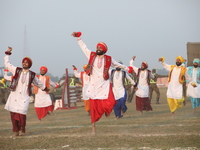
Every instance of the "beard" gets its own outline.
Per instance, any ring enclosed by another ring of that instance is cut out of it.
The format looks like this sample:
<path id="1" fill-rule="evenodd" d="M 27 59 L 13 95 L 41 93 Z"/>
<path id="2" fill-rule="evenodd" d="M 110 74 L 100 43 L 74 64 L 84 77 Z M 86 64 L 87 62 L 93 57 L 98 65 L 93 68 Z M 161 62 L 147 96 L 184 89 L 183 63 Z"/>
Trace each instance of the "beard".
<path id="1" fill-rule="evenodd" d="M 43 76 L 46 74 L 41 74 Z"/>
<path id="2" fill-rule="evenodd" d="M 197 69 L 198 65 L 193 65 L 195 69 L 196 67 Z"/>
<path id="3" fill-rule="evenodd" d="M 29 67 L 23 67 L 23 69 L 29 69 Z"/>
<path id="4" fill-rule="evenodd" d="M 116 70 L 119 71 L 122 69 L 118 67 L 117 66 Z"/>
<path id="5" fill-rule="evenodd" d="M 96 49 L 96 54 L 99 55 L 103 55 L 105 53 L 103 51 L 97 50 Z"/>
<path id="6" fill-rule="evenodd" d="M 142 72 L 143 71 L 147 68 L 141 68 Z"/>
<path id="7" fill-rule="evenodd" d="M 179 66 L 183 63 L 180 62 L 176 62 L 176 65 Z"/>

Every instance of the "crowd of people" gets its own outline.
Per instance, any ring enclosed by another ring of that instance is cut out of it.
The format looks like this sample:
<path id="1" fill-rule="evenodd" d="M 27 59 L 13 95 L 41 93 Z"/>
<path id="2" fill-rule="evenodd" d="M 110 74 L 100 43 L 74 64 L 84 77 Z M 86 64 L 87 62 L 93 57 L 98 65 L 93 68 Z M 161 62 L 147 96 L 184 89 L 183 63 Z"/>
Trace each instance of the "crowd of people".
<path id="1" fill-rule="evenodd" d="M 136 67 L 134 63 L 136 56 L 131 58 L 129 67 L 125 65 L 120 61 L 116 61 L 110 56 L 106 54 L 108 47 L 103 41 L 96 44 L 96 51 L 90 51 L 82 40 L 81 37 L 81 32 L 73 32 L 71 35 L 76 38 L 80 47 L 89 61 L 83 67 L 84 71 L 79 72 L 73 64 L 74 75 L 80 79 L 82 83 L 82 95 L 84 102 L 85 110 L 91 118 L 92 130 L 92 135 L 96 135 L 96 122 L 104 115 L 108 118 L 113 110 L 116 118 L 114 119 L 119 119 L 123 117 L 124 114 L 127 110 L 126 101 L 130 103 L 132 102 L 133 96 L 135 93 L 135 100 L 136 110 L 142 114 L 145 111 L 154 111 L 151 105 L 152 101 L 152 94 L 155 89 L 156 95 L 156 104 L 160 104 L 159 100 L 160 98 L 160 93 L 156 83 L 158 77 L 168 77 L 169 84 L 167 90 L 167 100 L 170 112 L 174 116 L 176 110 L 185 104 L 186 92 L 191 101 L 193 112 L 196 112 L 196 107 L 200 106 L 200 60 L 196 57 L 193 62 L 193 66 L 187 67 L 184 65 L 185 60 L 180 56 L 176 57 L 175 61 L 175 65 L 167 65 L 164 57 L 159 58 L 158 60 L 169 73 L 167 76 L 163 76 L 156 74 L 156 70 L 154 69 L 150 72 L 147 62 L 142 62 L 140 67 Z M 51 81 L 50 77 L 45 75 L 48 70 L 46 66 L 42 66 L 40 69 L 40 75 L 36 75 L 36 73 L 30 70 L 33 61 L 28 57 L 23 58 L 22 63 L 22 67 L 16 67 L 10 63 L 9 59 L 12 52 L 12 47 L 8 47 L 4 58 L 5 68 L 13 75 L 8 77 L 5 73 L 5 79 L 10 80 L 11 83 L 9 88 L 11 91 L 4 108 L 10 112 L 11 119 L 14 136 L 22 136 L 25 134 L 26 120 L 26 115 L 28 111 L 29 103 L 32 90 L 30 89 L 34 84 L 35 103 L 34 101 L 35 110 L 39 120 L 40 120 L 53 111 L 53 104 L 48 93 L 51 85 L 56 88 L 60 86 Z M 130 84 L 130 92 L 127 91 L 126 86 L 127 80 Z M 185 88 L 186 82 L 188 83 L 187 92 Z M 129 93 L 127 97 L 127 92 Z"/>

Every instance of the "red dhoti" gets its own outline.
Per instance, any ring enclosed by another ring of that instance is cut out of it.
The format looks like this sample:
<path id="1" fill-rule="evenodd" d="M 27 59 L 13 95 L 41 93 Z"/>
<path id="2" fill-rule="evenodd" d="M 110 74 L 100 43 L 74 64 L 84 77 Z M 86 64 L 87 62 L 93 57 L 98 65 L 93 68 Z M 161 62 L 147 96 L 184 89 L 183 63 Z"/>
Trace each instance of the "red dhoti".
<path id="1" fill-rule="evenodd" d="M 53 112 L 54 106 L 55 105 L 49 105 L 51 106 L 43 107 L 35 107 L 35 110 L 39 120 L 40 120 L 46 116 L 49 112 Z"/>
<path id="2" fill-rule="evenodd" d="M 21 130 L 23 134 L 24 132 L 25 134 L 26 119 L 26 115 L 13 112 L 10 112 L 11 118 L 13 129 L 12 128 L 13 132 L 17 132 Z"/>
<path id="3" fill-rule="evenodd" d="M 148 111 L 152 111 L 152 108 L 150 104 L 150 101 L 148 97 L 140 97 L 136 96 L 136 109 L 137 111 L 141 111 L 145 110 Z"/>
<path id="4" fill-rule="evenodd" d="M 110 84 L 110 87 L 108 97 L 107 99 L 90 99 L 90 111 L 91 119 L 91 123 L 97 122 L 102 116 L 105 112 L 105 114 L 107 117 L 112 111 L 116 103 L 116 99 L 115 101 L 114 96 L 112 89 L 112 87 Z"/>

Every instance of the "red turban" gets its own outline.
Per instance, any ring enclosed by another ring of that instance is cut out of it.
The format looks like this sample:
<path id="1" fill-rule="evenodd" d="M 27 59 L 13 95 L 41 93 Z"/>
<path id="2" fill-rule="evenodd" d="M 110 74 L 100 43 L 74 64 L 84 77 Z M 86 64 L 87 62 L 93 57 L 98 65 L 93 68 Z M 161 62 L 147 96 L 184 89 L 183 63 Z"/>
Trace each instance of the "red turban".
<path id="1" fill-rule="evenodd" d="M 106 53 L 108 49 L 106 44 L 103 42 L 99 42 L 97 45 L 97 47 L 100 46 L 104 52 L 105 53 Z"/>
<path id="2" fill-rule="evenodd" d="M 28 66 L 30 69 L 32 65 L 32 61 L 31 58 L 27 57 L 24 57 L 22 61 L 23 64 L 25 60 L 28 62 Z"/>
<path id="3" fill-rule="evenodd" d="M 48 70 L 47 67 L 43 66 L 41 68 L 40 66 L 40 71 L 44 70 L 45 71 L 45 75 L 46 74 Z"/>
<path id="4" fill-rule="evenodd" d="M 142 62 L 142 64 L 146 70 L 148 68 L 148 64 L 146 62 Z"/>

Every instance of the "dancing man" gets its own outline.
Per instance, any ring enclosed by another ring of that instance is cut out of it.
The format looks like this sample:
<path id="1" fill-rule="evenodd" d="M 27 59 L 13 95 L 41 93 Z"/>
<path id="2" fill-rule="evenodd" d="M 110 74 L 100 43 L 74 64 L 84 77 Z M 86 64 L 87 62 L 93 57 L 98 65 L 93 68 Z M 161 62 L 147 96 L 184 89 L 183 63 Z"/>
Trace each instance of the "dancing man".
<path id="1" fill-rule="evenodd" d="M 10 111 L 11 119 L 13 128 L 12 130 L 16 133 L 12 136 L 23 136 L 25 133 L 26 119 L 26 115 L 28 111 L 29 101 L 30 103 L 31 89 L 31 84 L 33 84 L 40 88 L 41 90 L 45 91 L 49 91 L 49 90 L 35 75 L 35 73 L 28 69 L 30 69 L 32 65 L 32 60 L 28 57 L 23 58 L 22 63 L 22 68 L 13 66 L 10 62 L 9 57 L 11 54 L 12 48 L 8 46 L 8 50 L 5 52 L 6 56 L 4 58 L 5 67 L 13 74 L 11 81 L 10 87 L 9 87 L 11 91 L 7 101 L 5 107 L 6 110 Z"/>
<path id="2" fill-rule="evenodd" d="M 165 69 L 169 71 L 168 79 L 169 85 L 168 83 L 167 95 L 167 99 L 168 103 L 172 116 L 176 115 L 175 114 L 175 112 L 178 108 L 182 107 L 184 101 L 185 101 L 183 93 L 183 83 L 185 82 L 185 78 L 188 79 L 188 76 L 185 74 L 186 70 L 186 69 L 182 64 L 184 61 L 183 57 L 179 56 L 177 56 L 175 60 L 176 65 L 169 65 L 165 63 L 165 61 L 164 57 L 159 58 L 158 61 L 161 62 L 161 63 Z"/>
<path id="3" fill-rule="evenodd" d="M 152 111 L 152 108 L 150 104 L 149 95 L 149 87 L 151 75 L 151 71 L 149 70 L 148 69 L 148 64 L 146 62 L 142 62 L 141 67 L 142 68 L 138 68 L 133 65 L 133 61 L 135 60 L 136 56 L 133 56 L 133 57 L 130 62 L 130 66 L 132 66 L 132 67 L 135 72 L 137 76 L 137 81 L 136 94 L 135 92 L 136 98 L 136 109 L 138 112 L 139 110 L 142 115 L 143 111 L 143 110 L 150 111 Z"/>
<path id="4" fill-rule="evenodd" d="M 191 66 L 187 67 L 187 74 L 190 76 L 191 80 L 188 84 L 187 92 L 187 96 L 191 98 L 190 99 L 192 104 L 193 113 L 195 113 L 196 110 L 197 109 L 195 108 L 200 106 L 200 66 L 199 68 L 200 60 L 197 58 L 196 57 L 193 61 L 193 66 Z"/>
<path id="5" fill-rule="evenodd" d="M 90 99 L 90 111 L 92 127 L 92 134 L 94 135 L 96 132 L 95 122 L 96 122 L 101 118 L 104 113 L 108 117 L 116 103 L 112 90 L 112 86 L 109 79 L 109 69 L 112 65 L 115 69 L 117 67 L 121 68 L 125 70 L 128 70 L 128 68 L 114 60 L 111 56 L 105 55 L 108 49 L 106 44 L 103 42 L 99 42 L 96 46 L 96 52 L 93 52 L 88 49 L 85 44 L 81 39 L 80 36 L 81 36 L 81 32 L 73 32 L 72 35 L 73 37 L 77 37 L 78 43 L 80 47 L 88 59 L 88 65 L 86 71 L 86 72 L 90 77 L 90 81 L 88 87 L 88 91 L 87 89 L 86 94 Z"/>
<path id="6" fill-rule="evenodd" d="M 36 86 L 35 85 L 33 91 L 35 95 L 35 103 L 34 101 L 35 110 L 39 120 L 41 121 L 41 119 L 45 117 L 48 114 L 52 113 L 54 108 L 54 106 L 52 102 L 51 98 L 48 92 L 50 91 L 44 91 L 40 89 Z M 41 67 L 40 68 L 40 75 L 36 75 L 37 79 L 38 78 L 49 90 L 51 85 L 52 86 L 55 88 L 58 88 L 59 86 L 53 82 L 51 81 L 50 77 L 45 75 L 48 71 L 48 68 L 44 66 L 43 66 Z"/>
<path id="7" fill-rule="evenodd" d="M 127 73 L 123 70 L 120 69 L 122 68 L 117 67 L 117 68 L 112 70 L 111 73 L 111 77 L 112 87 L 115 99 L 117 103 L 116 104 L 114 108 L 114 111 L 116 119 L 123 117 L 122 113 L 124 114 L 127 110 L 126 101 L 127 97 L 127 93 L 125 87 L 125 79 L 126 79 L 130 82 L 132 87 L 136 84 L 135 83 Z M 124 64 L 120 61 L 117 61 L 121 64 Z"/>
<path id="8" fill-rule="evenodd" d="M 89 98 L 86 94 L 87 89 L 88 87 L 89 81 L 89 77 L 86 73 L 87 64 L 86 63 L 83 67 L 84 71 L 80 72 L 78 72 L 76 67 L 73 65 L 73 68 L 75 77 L 80 78 L 82 83 L 82 95 L 84 103 L 85 111 L 89 113 L 87 114 L 90 115 L 90 103 Z"/>

